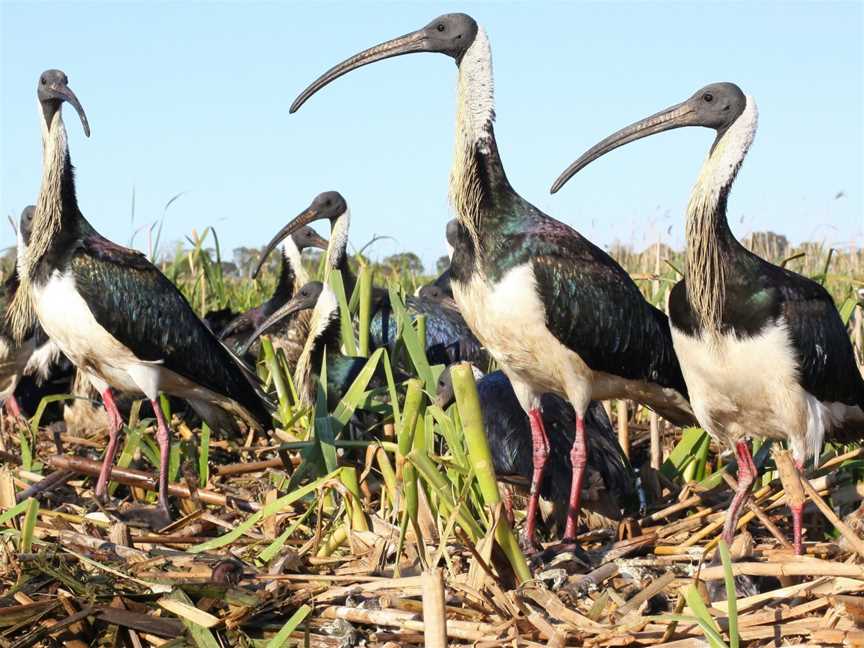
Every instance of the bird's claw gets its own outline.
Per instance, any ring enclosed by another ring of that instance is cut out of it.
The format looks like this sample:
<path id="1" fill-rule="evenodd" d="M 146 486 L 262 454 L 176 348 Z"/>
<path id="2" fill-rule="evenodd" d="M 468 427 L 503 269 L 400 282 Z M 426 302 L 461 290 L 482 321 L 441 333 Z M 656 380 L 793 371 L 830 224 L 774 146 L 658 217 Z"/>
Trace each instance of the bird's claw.
<path id="1" fill-rule="evenodd" d="M 592 569 L 592 560 L 585 550 L 573 539 L 564 539 L 561 543 L 554 544 L 531 556 L 530 560 L 534 568 L 547 567 L 565 562 L 573 562 L 577 563 L 587 570 Z"/>

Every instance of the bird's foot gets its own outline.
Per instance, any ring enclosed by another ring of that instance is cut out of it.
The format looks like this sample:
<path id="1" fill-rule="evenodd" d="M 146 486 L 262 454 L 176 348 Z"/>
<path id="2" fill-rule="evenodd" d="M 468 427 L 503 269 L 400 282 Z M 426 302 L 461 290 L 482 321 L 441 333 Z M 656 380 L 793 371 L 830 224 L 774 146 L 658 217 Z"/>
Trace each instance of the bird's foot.
<path id="1" fill-rule="evenodd" d="M 523 532 L 519 534 L 519 545 L 524 554 L 529 557 L 537 554 L 543 551 L 542 545 L 535 538 L 531 538 L 523 529 Z"/>
<path id="2" fill-rule="evenodd" d="M 739 575 L 734 577 L 735 595 L 736 599 L 740 599 L 756 595 L 759 591 L 754 580 L 750 577 L 745 575 Z M 705 583 L 709 598 L 712 603 L 727 600 L 727 595 L 724 579 L 710 580 Z"/>
<path id="3" fill-rule="evenodd" d="M 754 579 L 745 575 L 734 576 L 735 595 L 737 600 L 760 593 Z M 742 534 L 739 541 L 733 545 L 730 551 L 733 557 L 732 562 L 752 554 L 752 538 L 747 534 Z M 722 578 L 716 580 L 706 581 L 706 588 L 711 602 L 723 601 L 727 600 L 727 593 L 725 587 L 725 582 Z M 722 564 L 719 550 L 715 552 L 709 566 L 717 566 Z"/>
<path id="4" fill-rule="evenodd" d="M 160 531 L 172 523 L 172 517 L 170 512 L 166 507 L 158 506 L 135 506 L 127 508 L 122 514 L 123 521 L 133 526 L 140 527 L 144 527 L 156 532 Z"/>
<path id="5" fill-rule="evenodd" d="M 564 539 L 560 543 L 554 544 L 535 554 L 530 557 L 530 561 L 534 569 L 547 568 L 555 566 L 560 566 L 565 563 L 574 563 L 580 567 L 587 570 L 592 569 L 592 561 L 590 557 L 575 539 Z"/>

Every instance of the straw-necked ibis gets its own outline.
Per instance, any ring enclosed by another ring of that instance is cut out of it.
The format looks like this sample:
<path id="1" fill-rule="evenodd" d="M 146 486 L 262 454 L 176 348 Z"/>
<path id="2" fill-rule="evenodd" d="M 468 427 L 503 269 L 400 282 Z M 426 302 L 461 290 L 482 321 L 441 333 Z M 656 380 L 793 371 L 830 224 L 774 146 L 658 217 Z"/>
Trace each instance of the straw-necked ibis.
<path id="1" fill-rule="evenodd" d="M 219 342 L 198 317 L 178 289 L 140 253 L 120 246 L 99 235 L 79 211 L 61 106 L 68 102 L 78 113 L 86 135 L 91 133 L 85 112 L 60 69 L 41 73 L 37 86 L 43 142 L 43 175 L 29 240 L 18 266 L 22 282 L 11 314 L 14 332 L 19 338 L 34 317 L 75 366 L 84 371 L 102 397 L 109 416 L 109 442 L 96 488 L 97 496 L 104 496 L 122 422 L 111 389 L 145 395 L 152 402 L 157 422 L 157 438 L 160 450 L 159 504 L 153 519 L 157 523 L 170 519 L 167 491 L 170 432 L 157 398 L 163 392 L 186 399 L 214 428 L 234 427 L 236 415 L 252 427 L 267 427 L 270 423 L 269 407 L 255 376 Z"/>
<path id="2" fill-rule="evenodd" d="M 574 467 L 565 542 L 575 538 L 587 452 L 585 418 L 591 399 L 630 398 L 647 404 L 672 421 L 682 423 L 692 420 L 684 382 L 673 350 L 667 317 L 647 302 L 629 275 L 607 254 L 570 227 L 550 217 L 522 198 L 509 184 L 499 154 L 493 128 L 495 118 L 491 50 L 485 31 L 468 14 L 444 14 L 420 29 L 360 52 L 325 72 L 299 95 L 289 110 L 296 112 L 312 95 L 338 77 L 364 65 L 400 55 L 427 52 L 444 54 L 455 60 L 458 70 L 455 152 L 450 177 L 450 198 L 459 222 L 459 242 L 451 263 L 451 281 L 454 297 L 468 325 L 511 380 L 520 403 L 531 419 L 534 452 L 532 486 L 526 529 L 528 540 L 533 541 L 537 504 L 549 447 L 539 407 L 541 394 L 552 391 L 568 399 L 577 413 L 571 459 Z"/>
<path id="3" fill-rule="evenodd" d="M 727 200 L 731 187 L 753 140 L 758 125 L 755 100 L 732 83 L 714 83 L 703 88 L 686 100 L 616 132 L 589 149 L 554 182 L 553 193 L 585 165 L 618 147 L 650 135 L 689 125 L 711 128 L 717 133 L 690 196 L 687 212 L 685 278 L 670 291 L 669 308 L 673 340 L 699 423 L 714 437 L 736 452 L 738 468 L 738 486 L 724 524 L 723 538 L 731 544 L 738 518 L 756 474 L 747 438 L 754 436 L 788 441 L 799 469 L 810 458 L 818 459 L 825 434 L 860 439 L 864 431 L 864 381 L 856 364 L 850 337 L 828 292 L 817 282 L 770 263 L 746 249 L 733 235 L 727 220 Z M 801 529 L 802 507 L 793 508 L 794 544 L 797 553 L 803 550 Z"/>

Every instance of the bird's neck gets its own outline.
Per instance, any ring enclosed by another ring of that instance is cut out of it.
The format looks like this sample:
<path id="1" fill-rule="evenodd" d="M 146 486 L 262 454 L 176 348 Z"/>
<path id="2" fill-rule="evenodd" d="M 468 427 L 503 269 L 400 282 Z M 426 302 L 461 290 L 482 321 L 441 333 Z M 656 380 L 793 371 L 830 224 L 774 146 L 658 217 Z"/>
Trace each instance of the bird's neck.
<path id="1" fill-rule="evenodd" d="M 331 228 L 331 235 L 326 252 L 324 281 L 328 283 L 331 270 L 339 270 L 341 275 L 346 296 L 350 300 L 356 280 L 350 268 L 347 251 L 348 235 L 350 224 L 350 210 L 347 211 L 336 219 Z"/>
<path id="2" fill-rule="evenodd" d="M 717 337 L 721 329 L 729 263 L 744 249 L 733 235 L 729 227 L 726 214 L 728 194 L 755 135 L 758 118 L 755 102 L 748 95 L 745 110 L 725 132 L 718 136 L 702 168 L 690 197 L 686 227 L 686 277 L 687 297 L 704 330 Z"/>
<path id="3" fill-rule="evenodd" d="M 68 150 L 67 133 L 59 109 L 54 115 L 50 126 L 43 128 L 43 173 L 33 221 L 31 235 L 22 270 L 28 280 L 31 279 L 36 267 L 52 250 L 65 235 L 72 231 L 77 223 L 78 209 L 74 181 L 74 171 Z"/>
<path id="4" fill-rule="evenodd" d="M 494 88 L 490 45 L 484 30 L 479 28 L 474 41 L 458 63 L 458 76 L 455 147 L 450 177 L 450 200 L 460 222 L 465 226 L 474 242 L 475 249 L 482 249 L 483 234 L 487 235 L 501 225 L 500 221 L 506 218 L 510 212 L 495 208 L 501 196 L 512 192 L 501 162 L 494 134 Z"/>
<path id="5" fill-rule="evenodd" d="M 274 296 L 283 296 L 289 298 L 309 281 L 309 277 L 303 265 L 301 252 L 290 235 L 284 241 L 282 247 L 282 268 L 279 280 Z"/>
<path id="6" fill-rule="evenodd" d="M 59 262 L 58 255 L 63 252 L 64 244 L 76 235 L 79 215 L 74 183 L 74 172 L 68 150 L 66 130 L 58 109 L 48 125 L 42 120 L 43 173 L 28 245 L 22 249 L 23 255 L 19 255 L 17 263 L 20 285 L 7 312 L 6 317 L 15 339 L 21 341 L 36 319 L 32 287 L 34 281 L 45 280 L 52 264 Z M 40 105 L 40 116 L 44 115 Z"/>
<path id="7" fill-rule="evenodd" d="M 343 265 L 347 262 L 347 255 L 348 233 L 350 225 L 350 210 L 346 210 L 344 213 L 334 220 L 331 229 L 330 239 L 325 254 L 325 272 L 324 282 L 326 283 L 329 278 L 330 272 L 335 269 L 342 269 Z"/>
<path id="8" fill-rule="evenodd" d="M 314 400 L 314 387 L 312 383 L 313 377 L 320 375 L 325 350 L 329 348 L 333 354 L 340 352 L 341 342 L 338 303 L 332 291 L 325 290 L 319 298 L 312 313 L 310 324 L 310 333 L 295 367 L 294 384 L 301 392 L 300 396 L 302 405 L 311 405 Z"/>
<path id="9" fill-rule="evenodd" d="M 262 306 L 262 316 L 268 317 L 284 304 L 288 302 L 291 298 L 303 284 L 296 276 L 292 263 L 284 254 L 281 259 L 281 269 L 278 281 L 275 290 L 271 296 Z"/>

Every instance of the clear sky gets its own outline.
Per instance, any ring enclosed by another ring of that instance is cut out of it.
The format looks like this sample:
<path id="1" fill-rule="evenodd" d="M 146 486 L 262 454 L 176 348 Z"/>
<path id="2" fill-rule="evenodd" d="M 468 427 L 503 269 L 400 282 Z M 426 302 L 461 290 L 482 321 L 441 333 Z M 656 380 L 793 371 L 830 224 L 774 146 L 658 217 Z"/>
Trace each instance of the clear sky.
<path id="1" fill-rule="evenodd" d="M 41 155 L 35 97 L 38 74 L 47 67 L 63 68 L 89 116 L 93 136 L 87 141 L 72 110 L 65 111 L 82 212 L 107 237 L 127 244 L 133 230 L 160 217 L 164 203 L 177 192 L 186 192 L 168 211 L 165 236 L 170 242 L 214 224 L 224 247 L 262 245 L 321 190 L 339 189 L 352 207 L 352 243 L 358 247 L 378 233 L 397 239 L 376 244 L 373 257 L 409 248 L 430 264 L 444 251 L 444 226 L 451 215 L 447 201 L 447 179 L 452 149 L 456 70 L 450 58 L 431 54 L 405 56 L 366 67 L 336 81 L 290 117 L 287 106 L 306 85 L 334 63 L 374 43 L 420 27 L 442 12 L 463 11 L 472 14 L 490 35 L 495 69 L 498 143 L 510 181 L 523 196 L 604 246 L 616 240 L 642 247 L 658 238 L 680 244 L 687 195 L 713 137 L 709 130 L 681 129 L 630 145 L 589 166 L 553 198 L 547 191 L 553 180 L 579 153 L 614 130 L 685 98 L 710 81 L 734 81 L 757 100 L 761 119 L 756 140 L 730 199 L 730 220 L 737 235 L 769 228 L 783 233 L 794 242 L 815 238 L 835 245 L 864 244 L 862 89 L 864 82 L 864 3 L 672 3 L 273 3 L 18 3 L 2 0 L 0 7 L 0 157 L 0 211 L 15 217 L 38 193 Z M 11 229 L 0 224 L 0 246 L 13 244 Z M 133 186 L 137 198 L 134 224 L 130 208 Z"/>

